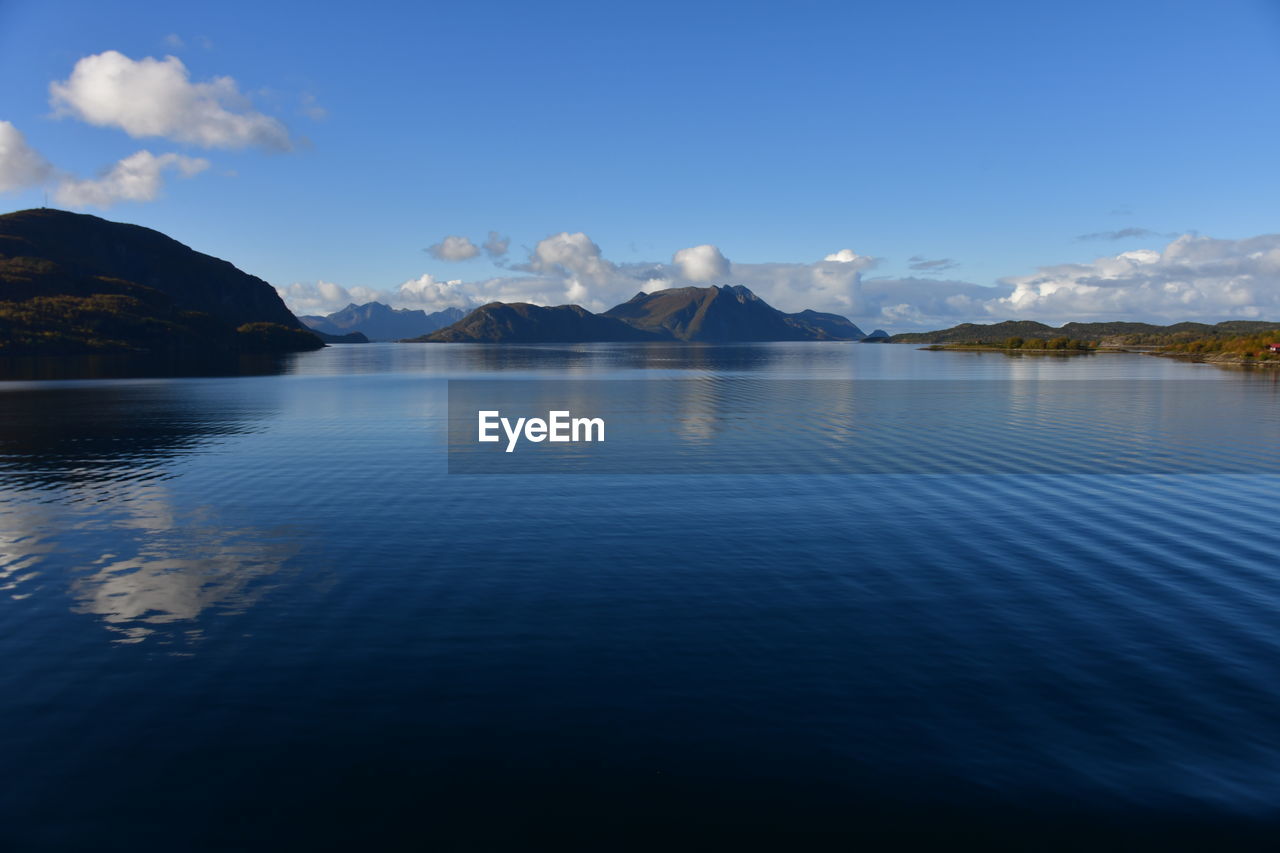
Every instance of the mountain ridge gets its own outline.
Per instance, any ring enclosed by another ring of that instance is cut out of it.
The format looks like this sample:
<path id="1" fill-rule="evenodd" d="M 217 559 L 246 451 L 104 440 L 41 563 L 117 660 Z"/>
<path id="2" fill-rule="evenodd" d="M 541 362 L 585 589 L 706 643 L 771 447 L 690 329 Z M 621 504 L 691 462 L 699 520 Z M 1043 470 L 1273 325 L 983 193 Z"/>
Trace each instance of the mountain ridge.
<path id="1" fill-rule="evenodd" d="M 629 300 L 597 315 L 576 305 L 547 308 L 520 303 L 490 303 L 474 310 L 461 320 L 434 333 L 410 339 L 414 342 L 615 342 L 640 341 L 725 342 L 831 340 L 854 341 L 867 337 L 858 327 L 840 315 L 807 310 L 793 314 L 782 313 L 741 284 L 709 287 L 682 287 L 637 294 Z"/>
<path id="2" fill-rule="evenodd" d="M 351 302 L 344 308 L 324 316 L 312 315 L 299 316 L 299 320 L 314 331 L 323 332 L 330 335 L 346 335 L 350 333 L 361 333 L 371 341 L 393 341 L 428 334 L 456 322 L 464 317 L 466 312 L 458 308 L 449 308 L 430 313 L 420 309 L 395 308 L 377 301 L 371 301 L 360 305 Z"/>
<path id="3" fill-rule="evenodd" d="M 634 328 L 618 319 L 592 313 L 576 305 L 546 307 L 523 303 L 493 302 L 477 308 L 456 323 L 428 335 L 413 339 L 413 342 L 477 342 L 544 343 L 622 342 L 663 340 L 661 336 Z"/>
<path id="4" fill-rule="evenodd" d="M 197 251 L 160 232 L 142 226 L 115 222 L 91 215 L 44 208 L 0 214 L 0 354 L 67 354 L 117 352 L 157 352 L 195 354 L 320 349 L 324 344 L 292 314 L 271 285 L 223 260 Z"/>

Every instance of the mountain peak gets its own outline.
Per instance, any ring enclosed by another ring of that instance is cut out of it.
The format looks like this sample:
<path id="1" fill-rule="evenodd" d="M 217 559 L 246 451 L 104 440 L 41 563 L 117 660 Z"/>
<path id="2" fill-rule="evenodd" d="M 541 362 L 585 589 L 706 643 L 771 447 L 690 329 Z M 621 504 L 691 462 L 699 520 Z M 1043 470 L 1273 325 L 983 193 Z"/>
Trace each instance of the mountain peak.
<path id="1" fill-rule="evenodd" d="M 559 343 L 652 341 L 662 339 L 657 334 L 638 329 L 612 317 L 594 314 L 578 305 L 547 307 L 523 303 L 492 302 L 476 309 L 448 327 L 414 339 L 421 342 Z"/>
<path id="2" fill-rule="evenodd" d="M 359 305 L 351 303 L 347 307 L 323 317 L 309 316 L 301 318 L 311 329 L 331 335 L 346 335 L 352 333 L 361 333 L 372 341 L 394 341 L 428 334 L 462 319 L 465 313 L 459 308 L 449 308 L 429 314 L 422 309 L 393 308 L 385 303 L 372 301 Z"/>
<path id="3" fill-rule="evenodd" d="M 559 342 L 661 340 L 712 342 L 761 341 L 859 340 L 866 336 L 843 316 L 810 311 L 790 315 L 777 310 L 742 285 L 687 286 L 637 294 L 629 300 L 597 316 L 576 304 L 549 308 L 521 303 L 489 303 L 452 325 L 420 340 L 451 342 Z"/>

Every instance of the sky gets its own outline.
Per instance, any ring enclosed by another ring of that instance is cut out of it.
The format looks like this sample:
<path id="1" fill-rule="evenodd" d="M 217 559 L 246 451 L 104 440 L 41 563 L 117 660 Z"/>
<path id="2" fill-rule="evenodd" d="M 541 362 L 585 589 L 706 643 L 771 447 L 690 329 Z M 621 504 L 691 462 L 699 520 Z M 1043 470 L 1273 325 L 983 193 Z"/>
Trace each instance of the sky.
<path id="1" fill-rule="evenodd" d="M 175 3 L 0 0 L 0 211 L 50 205 L 153 227 L 271 282 L 297 314 L 322 313 L 373 299 L 408 308 L 469 307 L 496 299 L 605 309 L 642 291 L 691 284 L 745 284 L 778 308 L 837 311 L 861 325 L 895 331 L 1016 318 L 1046 321 L 1280 319 L 1280 0 L 1077 2 L 499 3 Z"/>

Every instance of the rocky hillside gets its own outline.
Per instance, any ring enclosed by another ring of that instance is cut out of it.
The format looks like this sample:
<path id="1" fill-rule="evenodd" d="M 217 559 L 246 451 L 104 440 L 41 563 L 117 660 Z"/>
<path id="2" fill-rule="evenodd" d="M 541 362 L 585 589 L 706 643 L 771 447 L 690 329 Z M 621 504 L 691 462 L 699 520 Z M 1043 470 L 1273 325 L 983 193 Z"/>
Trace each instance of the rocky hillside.
<path id="1" fill-rule="evenodd" d="M 36 209 L 0 215 L 0 354 L 65 354 L 107 352 L 292 351 L 318 348 L 324 344 L 294 317 L 270 285 L 223 260 L 200 253 L 159 232 L 139 226 L 113 222 L 94 216 L 49 209 Z"/>

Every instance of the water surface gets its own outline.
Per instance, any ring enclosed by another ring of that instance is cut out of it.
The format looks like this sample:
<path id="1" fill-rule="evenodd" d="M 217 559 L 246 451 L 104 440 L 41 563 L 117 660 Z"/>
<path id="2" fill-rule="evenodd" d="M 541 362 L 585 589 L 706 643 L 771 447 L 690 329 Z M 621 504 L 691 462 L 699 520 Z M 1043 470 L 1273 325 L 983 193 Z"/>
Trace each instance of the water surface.
<path id="1" fill-rule="evenodd" d="M 1280 531 L 1275 523 L 1280 392 L 1275 373 L 1232 371 L 1128 354 L 1059 357 L 923 352 L 903 345 L 769 344 L 740 346 L 604 345 L 522 347 L 381 345 L 330 347 L 245 376 L 75 381 L 24 380 L 0 383 L 0 760 L 8 771 L 0 808 L 0 842 L 14 849 L 543 848 L 810 842 L 961 834 L 1024 848 L 1031 840 L 1243 843 L 1266 838 L 1280 821 Z M 811 401 L 821 387 L 962 389 L 965 430 L 877 420 L 833 443 L 844 416 L 835 405 L 796 419 L 752 395 L 756 415 L 772 419 L 753 450 L 781 467 L 650 467 L 647 472 L 467 476 L 447 473 L 447 379 L 677 381 L 710 430 L 725 422 L 724 389 L 784 382 Z M 1165 466 L 1080 464 L 1082 448 L 1166 445 Z M 978 417 L 1008 403 L 1009 388 L 1033 388 L 1039 405 L 1021 419 Z M 1017 437 L 1017 467 L 981 467 L 1000 456 L 995 436 Z M 814 441 L 824 440 L 829 469 L 812 463 Z"/>

